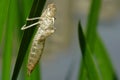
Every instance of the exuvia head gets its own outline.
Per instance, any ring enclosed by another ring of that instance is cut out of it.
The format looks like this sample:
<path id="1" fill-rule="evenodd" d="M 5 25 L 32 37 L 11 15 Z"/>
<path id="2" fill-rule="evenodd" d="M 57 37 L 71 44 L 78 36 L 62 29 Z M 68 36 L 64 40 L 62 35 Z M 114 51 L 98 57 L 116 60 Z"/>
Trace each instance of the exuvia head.
<path id="1" fill-rule="evenodd" d="M 56 13 L 56 5 L 53 3 L 49 4 L 47 7 L 48 11 L 47 12 L 47 16 L 54 17 Z"/>

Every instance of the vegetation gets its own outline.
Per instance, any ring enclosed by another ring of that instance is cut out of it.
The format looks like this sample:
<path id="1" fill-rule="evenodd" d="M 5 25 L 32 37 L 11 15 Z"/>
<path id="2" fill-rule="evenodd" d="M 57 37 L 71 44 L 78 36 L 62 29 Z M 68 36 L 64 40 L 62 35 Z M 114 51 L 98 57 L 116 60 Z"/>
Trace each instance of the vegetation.
<path id="1" fill-rule="evenodd" d="M 0 38 L 0 45 L 2 49 L 2 79 L 0 80 L 8 80 L 12 79 L 13 80 L 17 80 L 21 68 L 23 63 L 23 74 L 22 78 L 25 80 L 41 80 L 41 72 L 40 67 L 38 64 L 35 70 L 32 73 L 30 77 L 26 76 L 26 68 L 27 52 L 28 48 L 29 50 L 30 41 L 31 41 L 35 31 L 35 27 L 32 27 L 22 32 L 21 30 L 20 32 L 20 27 L 23 26 L 25 20 L 27 16 L 30 18 L 37 17 L 35 16 L 40 16 L 44 6 L 46 0 L 1 0 L 0 5 L 0 11 L 1 9 L 0 16 L 0 33 L 1 31 Z M 78 76 L 78 80 L 117 80 L 117 78 L 109 58 L 108 54 L 102 41 L 98 33 L 97 32 L 97 28 L 100 10 L 101 4 L 101 0 L 92 0 L 87 23 L 86 27 L 86 31 L 85 35 L 80 22 L 78 24 L 78 34 L 80 46 L 80 48 L 82 55 L 82 62 L 80 62 L 80 66 Z M 20 42 L 20 39 L 21 41 L 18 53 L 14 55 L 18 55 L 15 62 L 15 65 L 13 65 L 13 71 L 12 68 L 11 62 L 12 60 L 12 55 L 13 49 L 16 49 L 15 46 L 18 45 L 17 38 Z M 28 25 L 34 23 L 34 21 L 30 21 L 25 23 Z M 69 78 L 66 78 L 66 80 L 69 80 Z M 66 76 L 69 77 L 71 76 Z"/>

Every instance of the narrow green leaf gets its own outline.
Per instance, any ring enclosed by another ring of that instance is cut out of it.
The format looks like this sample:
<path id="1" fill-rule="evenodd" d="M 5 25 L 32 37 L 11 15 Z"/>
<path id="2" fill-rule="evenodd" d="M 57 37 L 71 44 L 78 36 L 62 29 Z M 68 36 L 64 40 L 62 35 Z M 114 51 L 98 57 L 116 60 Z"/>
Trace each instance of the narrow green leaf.
<path id="1" fill-rule="evenodd" d="M 78 80 L 87 80 L 88 76 L 85 76 L 88 74 L 86 68 L 85 63 L 83 63 L 83 60 L 80 62 L 81 66 L 79 70 L 78 76 Z"/>
<path id="2" fill-rule="evenodd" d="M 94 41 L 96 37 L 96 31 L 98 20 L 99 13 L 101 4 L 101 0 L 92 0 L 91 4 L 90 11 L 88 18 L 87 29 L 86 35 L 86 39 L 88 42 L 90 48 L 92 52 L 93 55 L 94 43 L 96 41 Z M 89 73 L 86 69 L 85 67 L 86 67 L 83 63 L 85 62 L 82 62 L 81 69 L 80 70 L 84 72 L 79 74 L 82 76 L 80 76 L 79 80 L 81 80 L 80 78 L 82 78 L 82 80 L 86 79 L 88 78 Z M 84 70 L 81 70 L 82 69 Z"/>
<path id="3" fill-rule="evenodd" d="M 18 21 L 16 20 L 17 16 L 15 12 L 14 12 L 16 9 L 16 5 L 14 4 L 16 4 L 15 0 L 10 0 L 8 5 L 10 6 L 7 6 L 8 8 L 7 7 L 8 11 L 7 10 L 4 16 L 4 18 L 7 18 L 3 20 L 5 20 L 4 24 L 5 22 L 4 26 L 5 28 L 5 32 L 4 47 L 3 54 L 2 69 L 2 80 L 10 80 L 11 68 L 11 63 L 12 55 L 13 45 L 12 47 L 14 39 L 14 35 L 13 32 L 14 34 L 14 29 L 17 24 Z M 4 13 L 5 12 L 1 13 L 4 14 Z"/>
<path id="4" fill-rule="evenodd" d="M 16 80 L 18 76 L 19 72 L 23 62 L 23 60 L 26 54 L 26 52 L 30 43 L 30 42 L 32 39 L 33 34 L 35 30 L 35 27 L 31 27 L 33 28 L 30 28 L 24 31 L 24 33 L 20 47 L 18 55 L 15 66 L 14 71 L 12 76 L 12 80 Z M 29 16 L 29 18 L 37 17 L 41 15 L 42 10 L 46 1 L 47 0 L 34 0 L 31 10 Z M 29 25 L 35 22 L 32 21 L 31 22 L 27 22 L 26 26 L 27 25 Z"/>
<path id="5" fill-rule="evenodd" d="M 78 33 L 79 41 L 80 45 L 83 58 L 83 61 L 88 72 L 89 80 L 101 80 L 101 78 L 98 71 L 97 67 L 95 63 L 95 61 L 92 55 L 90 54 L 92 54 L 89 47 L 88 48 L 88 44 L 86 42 L 82 29 L 80 22 L 78 26 L 79 30 L 78 28 Z M 79 78 L 79 80 L 80 80 L 80 79 Z"/>
<path id="6" fill-rule="evenodd" d="M 100 70 L 99 70 L 103 79 L 106 80 L 114 80 L 115 76 L 114 71 L 112 67 L 112 65 L 106 51 L 105 50 L 104 46 L 103 46 L 101 41 L 99 40 L 97 36 L 99 36 L 95 33 L 97 33 L 97 29 L 98 21 L 100 10 L 101 0 L 92 0 L 92 4 L 90 12 L 88 19 L 87 30 L 87 35 L 86 33 L 87 37 L 87 40 L 92 51 L 93 55 L 97 56 L 96 57 L 96 61 L 98 65 Z"/>
<path id="7" fill-rule="evenodd" d="M 115 72 L 114 71 L 112 64 L 110 61 L 110 59 L 108 55 L 108 52 L 106 50 L 106 48 L 105 48 L 103 43 L 99 37 L 97 36 L 96 42 L 95 45 L 95 50 L 94 50 L 98 64 L 100 68 L 100 72 L 102 73 L 102 76 L 104 80 L 118 80 Z"/>
<path id="8" fill-rule="evenodd" d="M 40 68 L 39 64 L 37 64 L 34 71 L 32 72 L 31 76 L 31 80 L 41 80 L 41 75 L 40 74 L 41 70 L 40 72 Z"/>
<path id="9" fill-rule="evenodd" d="M 91 50 L 93 51 L 94 50 L 94 46 L 96 38 L 96 34 L 97 30 L 96 31 L 97 28 L 99 16 L 101 4 L 101 0 L 92 0 L 91 6 L 88 18 L 87 26 L 87 30 L 86 35 L 87 41 L 89 45 Z"/>
<path id="10" fill-rule="evenodd" d="M 87 29 L 86 38 L 87 36 L 87 41 L 92 52 L 92 55 L 96 56 L 94 57 L 96 61 L 96 65 L 98 65 L 99 71 L 103 80 L 116 80 L 116 76 L 111 63 L 108 55 L 107 54 L 107 53 L 104 46 L 103 45 L 103 44 L 99 38 L 97 34 L 97 29 L 99 14 L 100 12 L 101 0 L 92 0 L 92 2 L 89 15 L 88 18 Z"/>
<path id="11" fill-rule="evenodd" d="M 4 39 L 3 34 L 5 33 L 4 29 L 5 31 L 7 16 L 8 18 L 8 13 L 10 2 L 10 0 L 5 0 L 7 1 L 1 0 L 0 3 L 0 44 L 3 37 Z"/>
<path id="12" fill-rule="evenodd" d="M 98 21 L 99 12 L 100 10 L 101 0 L 92 0 L 91 7 L 90 8 L 90 12 L 88 17 L 87 30 L 87 34 L 86 32 L 87 38 L 86 38 L 88 42 L 88 44 L 91 46 L 89 46 L 92 52 L 93 52 L 94 46 L 94 41 L 96 37 L 96 29 Z M 88 75 L 86 74 L 90 72 L 87 71 L 85 67 L 84 62 L 81 63 L 81 69 L 80 67 L 81 72 L 79 72 L 79 80 L 84 80 L 86 78 L 87 80 L 89 73 Z"/>

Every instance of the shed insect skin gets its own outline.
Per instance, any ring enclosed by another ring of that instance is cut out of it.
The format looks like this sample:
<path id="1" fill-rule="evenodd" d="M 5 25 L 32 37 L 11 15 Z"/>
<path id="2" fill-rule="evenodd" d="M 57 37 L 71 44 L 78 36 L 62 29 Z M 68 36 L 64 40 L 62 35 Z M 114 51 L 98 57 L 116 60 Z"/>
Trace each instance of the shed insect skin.
<path id="1" fill-rule="evenodd" d="M 28 68 L 27 72 L 29 76 L 33 70 L 38 62 L 42 55 L 45 42 L 45 39 L 49 36 L 53 34 L 55 30 L 54 25 L 55 16 L 56 12 L 56 6 L 53 2 L 51 5 L 50 3 L 42 14 L 41 17 L 39 17 L 27 19 L 28 21 L 30 20 L 34 20 L 39 19 L 39 21 L 28 26 L 24 25 L 21 29 L 22 30 L 24 30 L 28 28 L 32 27 L 36 25 L 38 26 L 38 29 L 33 39 L 32 45 L 31 46 L 30 53 L 28 59 L 27 70 Z"/>

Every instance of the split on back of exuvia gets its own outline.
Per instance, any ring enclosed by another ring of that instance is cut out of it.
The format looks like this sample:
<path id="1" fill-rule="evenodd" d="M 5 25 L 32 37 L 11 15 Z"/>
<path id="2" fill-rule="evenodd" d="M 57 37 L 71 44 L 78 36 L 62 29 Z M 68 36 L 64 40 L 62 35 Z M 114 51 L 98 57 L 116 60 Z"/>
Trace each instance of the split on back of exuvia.
<path id="1" fill-rule="evenodd" d="M 36 32 L 34 37 L 32 43 L 30 50 L 29 56 L 28 59 L 27 70 L 28 68 L 27 72 L 29 76 L 33 70 L 38 62 L 39 62 L 39 58 L 40 59 L 43 52 L 44 45 L 45 41 L 46 38 L 54 33 L 55 29 L 54 25 L 55 21 L 56 7 L 57 6 L 53 3 L 50 4 L 49 3 L 46 9 L 45 9 L 40 17 L 30 18 L 27 19 L 27 21 L 40 20 L 37 22 L 27 26 L 25 25 L 20 29 L 23 30 L 24 30 L 34 26 L 37 26 L 38 27 L 37 32 Z"/>

